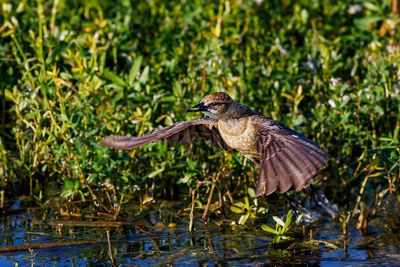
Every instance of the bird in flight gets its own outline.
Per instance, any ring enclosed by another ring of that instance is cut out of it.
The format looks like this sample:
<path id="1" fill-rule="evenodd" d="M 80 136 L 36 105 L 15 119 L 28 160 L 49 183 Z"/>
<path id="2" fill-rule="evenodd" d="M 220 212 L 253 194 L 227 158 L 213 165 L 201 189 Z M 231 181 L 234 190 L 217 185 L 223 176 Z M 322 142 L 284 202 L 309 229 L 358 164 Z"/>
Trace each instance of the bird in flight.
<path id="1" fill-rule="evenodd" d="M 281 123 L 265 117 L 259 113 L 235 101 L 227 93 L 218 92 L 206 95 L 200 103 L 190 108 L 188 112 L 203 112 L 208 118 L 197 119 L 181 122 L 156 130 L 152 133 L 139 137 L 109 136 L 104 138 L 103 144 L 116 149 L 129 150 L 162 139 L 170 143 L 186 144 L 201 138 L 209 141 L 220 149 L 229 150 L 235 150 L 258 165 L 260 169 L 256 190 L 256 196 L 269 195 L 278 190 L 282 193 L 286 192 L 292 187 L 298 191 L 304 188 L 309 182 L 325 165 L 328 155 L 312 141 Z"/>

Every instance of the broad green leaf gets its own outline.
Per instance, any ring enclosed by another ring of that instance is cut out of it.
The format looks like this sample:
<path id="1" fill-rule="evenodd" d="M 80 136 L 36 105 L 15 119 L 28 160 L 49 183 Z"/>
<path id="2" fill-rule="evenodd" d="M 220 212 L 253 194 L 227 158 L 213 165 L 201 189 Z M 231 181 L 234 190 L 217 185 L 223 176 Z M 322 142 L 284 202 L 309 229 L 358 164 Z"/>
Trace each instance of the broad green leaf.
<path id="1" fill-rule="evenodd" d="M 14 97 L 13 93 L 9 90 L 5 90 L 5 96 L 6 100 L 11 101 L 16 101 L 16 99 L 14 99 Z"/>
<path id="2" fill-rule="evenodd" d="M 164 171 L 165 169 L 166 168 L 162 168 L 158 169 L 152 172 L 146 177 L 151 178 L 152 178 L 158 175 Z"/>
<path id="3" fill-rule="evenodd" d="M 245 214 L 241 216 L 238 222 L 240 225 L 244 225 L 248 219 L 250 215 L 249 213 L 247 214 Z"/>
<path id="4" fill-rule="evenodd" d="M 373 24 L 383 19 L 379 16 L 372 16 L 370 17 L 366 17 L 358 19 L 357 18 L 354 22 L 357 27 L 361 30 L 367 31 L 368 30 L 369 30 L 372 25 Z"/>
<path id="5" fill-rule="evenodd" d="M 292 210 L 289 210 L 287 214 L 287 217 L 284 225 L 284 229 L 288 229 L 288 228 L 290 225 L 292 221 L 293 214 Z"/>
<path id="6" fill-rule="evenodd" d="M 247 206 L 242 202 L 235 202 L 235 204 L 234 205 L 241 208 L 245 208 Z"/>
<path id="7" fill-rule="evenodd" d="M 234 213 L 239 213 L 237 214 L 243 213 L 243 210 L 240 208 L 234 205 L 233 204 L 230 208 L 230 210 Z"/>
<path id="8" fill-rule="evenodd" d="M 246 195 L 245 200 L 245 204 L 246 208 L 248 208 L 249 210 L 250 206 L 250 205 L 248 197 Z"/>
<path id="9" fill-rule="evenodd" d="M 129 84 L 132 85 L 136 79 L 138 73 L 142 62 L 143 58 L 144 57 L 140 56 L 136 58 L 130 70 L 129 75 Z"/>
<path id="10" fill-rule="evenodd" d="M 126 87 L 126 85 L 125 81 L 116 74 L 113 72 L 107 69 L 105 69 L 103 73 L 103 75 L 104 77 L 112 82 L 116 85 L 122 87 Z"/>
<path id="11" fill-rule="evenodd" d="M 251 198 L 256 198 L 256 196 L 255 192 L 253 188 L 249 187 L 248 189 L 248 193 Z"/>
<path id="12" fill-rule="evenodd" d="M 284 227 L 285 223 L 284 224 L 283 220 L 276 216 L 273 216 L 273 220 L 278 224 L 283 227 Z"/>
<path id="13" fill-rule="evenodd" d="M 143 84 L 147 83 L 149 76 L 149 70 L 150 70 L 149 66 L 146 66 L 143 71 L 140 77 L 140 79 L 139 79 L 142 84 Z"/>
<path id="14" fill-rule="evenodd" d="M 366 9 L 368 9 L 372 11 L 378 12 L 382 9 L 379 6 L 379 5 L 371 3 L 372 2 L 364 2 L 363 5 Z"/>
<path id="15" fill-rule="evenodd" d="M 276 230 L 272 228 L 267 225 L 266 226 L 265 224 L 261 226 L 261 229 L 272 234 L 277 235 L 280 233 Z"/>

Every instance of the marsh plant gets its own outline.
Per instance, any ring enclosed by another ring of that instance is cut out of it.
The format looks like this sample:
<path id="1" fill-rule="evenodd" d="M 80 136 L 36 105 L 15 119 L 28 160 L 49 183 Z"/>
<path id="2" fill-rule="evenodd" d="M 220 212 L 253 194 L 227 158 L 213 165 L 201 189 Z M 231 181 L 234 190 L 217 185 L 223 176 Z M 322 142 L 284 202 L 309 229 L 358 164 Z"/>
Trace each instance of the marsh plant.
<path id="1" fill-rule="evenodd" d="M 273 235 L 274 237 L 273 241 L 277 243 L 283 240 L 290 240 L 294 238 L 289 235 L 290 228 L 293 227 L 293 211 L 289 210 L 286 216 L 286 217 L 285 221 L 280 218 L 276 216 L 272 217 L 275 222 L 275 227 L 273 228 L 267 225 L 268 224 L 262 224 L 261 229 Z M 296 218 L 296 222 L 294 223 L 298 224 L 301 220 L 301 215 L 297 217 Z"/>
<path id="2" fill-rule="evenodd" d="M 266 214 L 268 210 L 267 208 L 260 205 L 259 204 L 259 200 L 256 196 L 255 192 L 253 188 L 248 188 L 248 195 L 244 197 L 244 200 L 235 202 L 230 208 L 230 210 L 234 213 L 239 214 L 241 215 L 238 221 L 239 226 L 240 225 L 244 225 L 250 219 L 255 220 L 253 219 L 257 219 L 260 215 Z"/>

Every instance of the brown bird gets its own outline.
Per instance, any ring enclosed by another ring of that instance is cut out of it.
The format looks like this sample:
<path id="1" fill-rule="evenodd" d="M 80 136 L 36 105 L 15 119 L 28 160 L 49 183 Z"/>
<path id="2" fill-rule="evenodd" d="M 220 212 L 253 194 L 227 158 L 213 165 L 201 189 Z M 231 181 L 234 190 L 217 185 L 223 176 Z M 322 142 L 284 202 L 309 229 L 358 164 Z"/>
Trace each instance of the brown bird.
<path id="1" fill-rule="evenodd" d="M 130 150 L 143 145 L 163 139 L 170 143 L 178 143 L 183 144 L 191 142 L 199 138 L 203 138 L 210 141 L 220 149 L 238 151 L 245 157 L 256 163 L 261 168 L 256 190 L 257 196 L 268 195 L 278 190 L 283 193 L 293 187 L 297 190 L 301 190 L 324 166 L 329 156 L 312 141 L 281 123 L 265 117 L 259 113 L 235 101 L 229 95 L 219 92 L 205 96 L 201 102 L 188 110 L 190 112 L 201 112 L 211 118 L 206 118 L 180 122 L 157 130 L 150 134 L 139 137 L 130 137 L 114 136 L 106 137 L 103 141 L 104 145 L 118 149 Z"/>

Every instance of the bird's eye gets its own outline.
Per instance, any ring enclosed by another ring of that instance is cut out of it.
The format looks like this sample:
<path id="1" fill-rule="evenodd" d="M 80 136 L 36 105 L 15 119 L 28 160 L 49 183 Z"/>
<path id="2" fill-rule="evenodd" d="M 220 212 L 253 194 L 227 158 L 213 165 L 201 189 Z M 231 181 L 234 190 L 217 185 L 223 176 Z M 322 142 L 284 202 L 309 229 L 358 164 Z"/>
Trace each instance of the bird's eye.
<path id="1" fill-rule="evenodd" d="M 210 107 L 215 108 L 219 107 L 224 103 L 213 103 L 209 104 Z"/>

